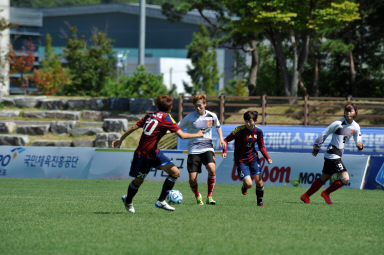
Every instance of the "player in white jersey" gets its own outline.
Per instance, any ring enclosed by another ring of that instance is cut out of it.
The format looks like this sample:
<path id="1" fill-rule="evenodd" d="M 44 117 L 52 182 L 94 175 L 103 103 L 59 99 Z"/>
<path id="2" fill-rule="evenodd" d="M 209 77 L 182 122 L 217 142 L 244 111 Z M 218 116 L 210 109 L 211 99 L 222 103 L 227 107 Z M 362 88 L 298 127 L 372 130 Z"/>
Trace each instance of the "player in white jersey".
<path id="1" fill-rule="evenodd" d="M 357 105 L 353 103 L 348 103 L 344 109 L 344 118 L 341 119 L 330 124 L 315 141 L 312 153 L 316 157 L 322 145 L 328 136 L 332 134 L 332 138 L 330 143 L 324 156 L 324 164 L 321 177 L 313 182 L 310 188 L 301 196 L 301 200 L 305 203 L 310 204 L 310 196 L 320 189 L 331 177 L 335 172 L 339 178 L 335 181 L 325 190 L 321 194 L 327 204 L 332 204 L 329 194 L 349 183 L 349 175 L 341 159 L 345 145 L 352 136 L 359 151 L 363 149 L 362 139 L 359 125 L 354 120 L 358 113 Z"/>
<path id="2" fill-rule="evenodd" d="M 226 146 L 223 137 L 221 126 L 216 114 L 210 111 L 206 110 L 206 95 L 202 94 L 198 94 L 193 97 L 193 103 L 195 111 L 187 115 L 178 124 L 181 130 L 186 129 L 190 132 L 205 130 L 203 137 L 190 140 L 188 144 L 188 155 L 187 166 L 189 174 L 189 183 L 192 191 L 195 195 L 196 200 L 199 205 L 203 205 L 204 203 L 201 195 L 198 190 L 198 186 L 197 179 L 198 173 L 201 173 L 201 166 L 204 164 L 208 172 L 208 178 L 207 182 L 208 186 L 208 192 L 206 202 L 208 204 L 214 205 L 217 203 L 213 200 L 212 195 L 216 181 L 215 166 L 215 157 L 212 140 L 212 128 L 215 127 L 219 137 L 221 146 Z"/>

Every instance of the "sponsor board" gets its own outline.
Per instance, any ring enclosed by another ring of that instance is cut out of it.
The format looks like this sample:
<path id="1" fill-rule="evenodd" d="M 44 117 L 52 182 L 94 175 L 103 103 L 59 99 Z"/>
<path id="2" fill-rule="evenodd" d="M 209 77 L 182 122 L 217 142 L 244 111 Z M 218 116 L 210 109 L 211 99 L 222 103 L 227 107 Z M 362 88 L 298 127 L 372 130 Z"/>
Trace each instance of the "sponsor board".
<path id="1" fill-rule="evenodd" d="M 52 178 L 74 178 L 95 179 L 99 178 L 118 179 L 129 178 L 128 174 L 133 156 L 133 150 L 83 148 L 57 147 L 22 147 L 0 146 L 0 177 Z M 316 158 L 307 153 L 269 152 L 274 164 L 269 165 L 264 158 L 260 158 L 260 166 L 263 171 L 262 178 L 266 185 L 286 186 L 291 185 L 293 180 L 300 180 L 300 186 L 308 187 L 320 175 L 323 165 L 323 155 L 319 154 Z M 353 188 L 361 188 L 368 164 L 369 156 L 363 155 L 343 155 L 343 161 L 350 175 L 350 184 L 346 187 Z M 216 153 L 216 182 L 226 184 L 240 184 L 240 180 L 233 162 L 233 152 L 228 151 L 227 158 L 223 159 L 221 153 Z M 181 171 L 179 181 L 188 181 L 187 160 L 187 151 L 163 151 Z M 145 179 L 156 180 L 163 180 L 168 175 L 160 170 L 152 169 Z M 198 182 L 207 182 L 207 172 L 203 166 L 203 171 L 198 177 Z"/>

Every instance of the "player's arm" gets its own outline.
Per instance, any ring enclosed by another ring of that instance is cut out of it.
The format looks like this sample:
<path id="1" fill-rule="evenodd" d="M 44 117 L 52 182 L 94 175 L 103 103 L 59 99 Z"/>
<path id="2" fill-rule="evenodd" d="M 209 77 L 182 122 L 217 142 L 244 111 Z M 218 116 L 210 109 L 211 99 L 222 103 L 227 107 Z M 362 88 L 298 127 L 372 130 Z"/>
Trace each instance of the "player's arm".
<path id="1" fill-rule="evenodd" d="M 316 157 L 319 152 L 322 145 L 328 136 L 336 131 L 337 129 L 342 128 L 340 123 L 336 122 L 333 122 L 317 137 L 313 146 L 312 155 Z"/>
<path id="2" fill-rule="evenodd" d="M 115 140 L 115 141 L 112 142 L 112 147 L 115 148 L 119 148 L 124 139 L 128 136 L 133 132 L 140 128 L 139 126 L 135 124 L 134 126 L 133 126 L 124 133 L 120 138 Z"/>
<path id="3" fill-rule="evenodd" d="M 176 131 L 176 133 L 180 138 L 185 139 L 189 139 L 203 137 L 204 133 L 204 131 L 203 130 L 199 130 L 197 133 L 191 134 L 193 133 L 188 133 L 184 132 L 180 129 Z"/>
<path id="4" fill-rule="evenodd" d="M 261 131 L 261 135 L 257 135 L 257 141 L 258 147 L 260 151 L 264 157 L 265 158 L 266 158 L 269 164 L 272 164 L 272 160 L 268 154 L 266 149 L 265 146 L 263 136 Z"/>
<path id="5" fill-rule="evenodd" d="M 359 150 L 363 150 L 362 136 L 359 128 L 356 133 L 355 131 L 353 138 L 354 137 L 355 142 L 356 146 Z"/>
<path id="6" fill-rule="evenodd" d="M 220 147 L 221 145 L 224 149 L 224 146 L 226 149 L 227 144 L 224 140 L 223 137 L 223 133 L 221 127 L 220 127 L 216 129 L 219 136 L 220 143 Z"/>
<path id="7" fill-rule="evenodd" d="M 223 150 L 222 157 L 225 158 L 226 158 L 227 154 L 228 142 L 232 141 L 235 137 L 235 136 L 232 131 L 223 141 L 225 145 L 223 146 Z"/>

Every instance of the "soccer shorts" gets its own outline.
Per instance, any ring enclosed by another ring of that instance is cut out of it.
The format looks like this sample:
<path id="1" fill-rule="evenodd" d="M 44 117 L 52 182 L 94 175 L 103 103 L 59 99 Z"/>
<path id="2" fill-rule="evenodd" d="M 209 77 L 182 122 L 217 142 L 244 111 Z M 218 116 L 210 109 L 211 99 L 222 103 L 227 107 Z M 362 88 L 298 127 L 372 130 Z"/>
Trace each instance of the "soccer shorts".
<path id="1" fill-rule="evenodd" d="M 262 174 L 262 170 L 260 166 L 260 161 L 258 157 L 256 160 L 252 162 L 242 163 L 236 163 L 238 175 L 242 182 L 245 178 L 249 177 L 253 177 L 256 175 L 260 175 Z"/>
<path id="2" fill-rule="evenodd" d="M 132 177 L 140 179 L 144 179 L 151 169 L 152 168 L 158 168 L 161 166 L 167 165 L 169 164 L 173 164 L 171 160 L 160 151 L 159 151 L 155 157 L 156 158 L 152 158 L 145 156 L 140 155 L 136 152 L 134 153 L 134 157 L 131 166 L 129 174 Z"/>
<path id="3" fill-rule="evenodd" d="M 187 168 L 189 173 L 195 172 L 200 173 L 201 173 L 202 170 L 201 169 L 203 163 L 205 166 L 209 163 L 215 163 L 215 156 L 214 152 L 210 151 L 208 151 L 200 154 L 190 154 L 188 155 L 187 164 Z"/>
<path id="4" fill-rule="evenodd" d="M 338 159 L 330 159 L 324 158 L 324 164 L 322 172 L 325 174 L 329 175 L 333 175 L 335 173 L 339 173 L 347 170 L 340 158 Z"/>

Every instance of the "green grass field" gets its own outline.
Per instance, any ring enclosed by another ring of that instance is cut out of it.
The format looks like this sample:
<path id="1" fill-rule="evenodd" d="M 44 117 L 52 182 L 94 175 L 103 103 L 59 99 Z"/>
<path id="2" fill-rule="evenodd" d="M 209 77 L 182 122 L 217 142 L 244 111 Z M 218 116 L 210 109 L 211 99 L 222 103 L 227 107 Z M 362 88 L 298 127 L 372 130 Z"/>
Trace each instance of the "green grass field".
<path id="1" fill-rule="evenodd" d="M 334 205 L 326 205 L 318 192 L 312 198 L 312 203 L 308 205 L 301 202 L 298 198 L 306 189 L 298 187 L 276 187 L 266 186 L 264 200 L 268 207 L 262 208 L 255 206 L 255 189 L 250 190 L 247 196 L 240 195 L 240 185 L 217 185 L 213 196 L 217 202 L 216 206 L 207 205 L 197 206 L 187 183 L 179 182 L 174 186 L 184 194 L 184 203 L 175 206 L 176 212 L 169 212 L 155 208 L 154 204 L 162 186 L 161 182 L 148 181 L 144 183 L 134 201 L 136 214 L 126 212 L 120 198 L 126 191 L 129 180 L 84 180 L 62 179 L 5 179 L 0 179 L 0 254 L 243 254 L 382 254 L 384 247 L 384 192 L 380 191 L 341 189 L 333 194 Z M 206 195 L 206 184 L 200 184 L 200 193 Z"/>

